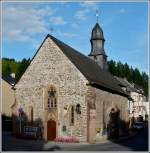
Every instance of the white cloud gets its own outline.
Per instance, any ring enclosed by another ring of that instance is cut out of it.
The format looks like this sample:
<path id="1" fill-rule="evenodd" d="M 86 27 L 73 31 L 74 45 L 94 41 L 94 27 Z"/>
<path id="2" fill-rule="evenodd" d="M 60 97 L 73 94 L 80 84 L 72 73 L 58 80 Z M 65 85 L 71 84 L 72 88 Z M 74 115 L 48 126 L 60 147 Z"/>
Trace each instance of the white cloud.
<path id="1" fill-rule="evenodd" d="M 26 41 L 31 40 L 29 36 L 25 35 L 19 30 L 12 30 L 9 32 L 9 36 L 10 40 L 20 41 L 24 41 L 22 42 Z"/>
<path id="2" fill-rule="evenodd" d="M 20 7 L 16 7 L 11 6 L 3 8 L 2 16 L 3 32 L 3 34 L 4 38 L 13 41 L 31 41 L 33 35 L 43 33 L 47 33 L 48 31 L 47 25 L 44 19 L 45 16 L 50 16 L 53 14 L 53 10 L 49 7 L 44 7 L 40 9 L 33 8 L 29 7 L 28 8 L 19 6 Z"/>
<path id="3" fill-rule="evenodd" d="M 87 14 L 88 14 L 90 10 L 86 9 L 82 10 L 78 10 L 75 15 L 76 18 L 80 20 L 86 20 L 87 18 Z"/>
<path id="4" fill-rule="evenodd" d="M 80 3 L 81 9 L 79 10 L 75 13 L 75 17 L 80 20 L 87 20 L 88 16 L 89 13 L 92 12 L 90 13 L 94 12 L 95 13 L 98 8 L 97 3 L 90 1 L 86 2 L 84 2 Z"/>
<path id="5" fill-rule="evenodd" d="M 64 19 L 60 16 L 56 16 L 58 17 L 51 17 L 50 20 L 51 24 L 58 25 L 64 25 L 68 22 L 64 21 Z"/>
<path id="6" fill-rule="evenodd" d="M 95 10 L 99 7 L 97 7 L 97 3 L 92 1 L 88 1 L 80 3 L 80 6 L 87 8 L 89 8 L 93 10 Z"/>

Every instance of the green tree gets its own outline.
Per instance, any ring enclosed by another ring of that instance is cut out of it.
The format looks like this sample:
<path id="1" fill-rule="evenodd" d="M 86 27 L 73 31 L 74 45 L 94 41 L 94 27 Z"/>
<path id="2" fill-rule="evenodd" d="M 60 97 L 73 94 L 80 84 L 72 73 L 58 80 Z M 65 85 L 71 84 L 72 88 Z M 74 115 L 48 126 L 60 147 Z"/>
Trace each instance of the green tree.
<path id="1" fill-rule="evenodd" d="M 18 70 L 16 74 L 16 80 L 18 81 L 23 74 L 27 68 L 30 62 L 30 59 L 24 59 L 26 58 L 22 59 L 22 60 L 18 68 Z"/>
<path id="2" fill-rule="evenodd" d="M 128 67 L 130 66 L 126 63 L 124 64 L 123 65 L 120 61 L 116 63 L 115 61 L 112 60 L 108 61 L 108 69 L 110 73 L 116 76 L 124 78 L 124 77 L 128 79 L 127 80 L 131 83 L 134 83 L 142 87 L 144 91 L 145 95 L 148 95 L 148 75 L 144 72 L 140 73 L 140 72 L 137 68 L 133 69 L 132 67 Z"/>
<path id="3" fill-rule="evenodd" d="M 111 74 L 116 75 L 116 62 L 112 60 L 111 59 L 108 63 L 108 69 Z"/>
<path id="4" fill-rule="evenodd" d="M 4 69 L 2 67 L 2 72 L 4 75 L 8 75 L 11 74 L 11 69 L 9 63 L 7 63 Z"/>

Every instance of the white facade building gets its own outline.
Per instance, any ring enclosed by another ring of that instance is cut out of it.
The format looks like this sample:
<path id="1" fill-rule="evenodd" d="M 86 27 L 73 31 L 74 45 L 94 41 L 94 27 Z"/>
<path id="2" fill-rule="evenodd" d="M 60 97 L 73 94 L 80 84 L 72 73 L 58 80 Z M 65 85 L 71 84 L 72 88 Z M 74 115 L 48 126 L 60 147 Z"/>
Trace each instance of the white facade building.
<path id="1" fill-rule="evenodd" d="M 122 78 L 116 77 L 120 82 L 122 84 L 122 88 L 131 95 L 130 96 L 131 99 L 128 102 L 128 108 L 130 116 L 131 117 L 135 117 L 136 120 L 139 116 L 142 116 L 145 121 L 145 116 L 148 115 L 149 115 L 149 103 L 144 94 L 144 92 L 142 88 L 134 84 L 129 83 L 127 80 Z"/>

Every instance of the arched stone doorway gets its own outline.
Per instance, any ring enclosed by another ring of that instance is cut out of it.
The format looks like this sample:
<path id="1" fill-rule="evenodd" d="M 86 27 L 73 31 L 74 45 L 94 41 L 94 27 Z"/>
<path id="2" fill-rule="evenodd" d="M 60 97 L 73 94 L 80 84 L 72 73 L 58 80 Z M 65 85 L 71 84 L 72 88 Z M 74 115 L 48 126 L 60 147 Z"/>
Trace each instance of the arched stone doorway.
<path id="1" fill-rule="evenodd" d="M 51 140 L 51 141 L 55 139 L 56 137 L 56 122 L 54 120 L 50 119 L 51 120 L 47 121 L 47 140 Z"/>

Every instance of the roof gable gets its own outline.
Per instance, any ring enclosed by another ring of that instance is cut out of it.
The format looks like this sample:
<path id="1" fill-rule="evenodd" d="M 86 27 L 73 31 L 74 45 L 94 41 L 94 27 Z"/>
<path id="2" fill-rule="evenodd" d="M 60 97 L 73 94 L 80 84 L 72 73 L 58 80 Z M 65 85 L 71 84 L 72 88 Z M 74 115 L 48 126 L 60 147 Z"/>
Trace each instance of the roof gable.
<path id="1" fill-rule="evenodd" d="M 79 52 L 61 41 L 50 35 L 49 36 L 55 43 L 63 52 L 70 60 L 79 70 L 88 80 L 89 82 L 94 83 L 98 85 L 112 90 L 126 95 L 127 94 L 123 91 L 119 85 L 120 83 L 115 77 L 108 72 L 107 71 L 103 71 L 97 63 L 88 57 L 84 55 Z"/>

